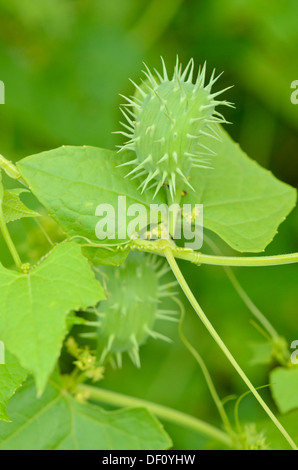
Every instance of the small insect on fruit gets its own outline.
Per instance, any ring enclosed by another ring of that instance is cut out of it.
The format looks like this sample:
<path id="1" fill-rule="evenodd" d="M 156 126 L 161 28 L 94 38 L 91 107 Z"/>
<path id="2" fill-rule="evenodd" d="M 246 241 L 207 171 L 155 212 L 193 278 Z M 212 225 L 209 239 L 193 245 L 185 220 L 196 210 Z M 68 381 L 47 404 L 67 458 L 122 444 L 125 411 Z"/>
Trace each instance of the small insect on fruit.
<path id="1" fill-rule="evenodd" d="M 178 321 L 174 316 L 178 313 L 174 310 L 165 310 L 161 307 L 163 298 L 175 295 L 172 289 L 176 286 L 176 282 L 162 284 L 161 278 L 169 272 L 169 268 L 165 265 L 163 260 L 139 253 L 133 253 L 121 267 L 117 269 L 113 267 L 101 267 L 102 278 L 106 284 L 107 300 L 100 303 L 95 313 L 98 318 L 95 324 L 96 332 L 82 335 L 98 341 L 98 348 L 101 364 L 108 358 L 120 368 L 122 364 L 122 353 L 127 352 L 134 364 L 140 368 L 139 346 L 146 342 L 148 337 L 170 341 L 167 337 L 153 330 L 157 320 Z"/>
<path id="2" fill-rule="evenodd" d="M 219 105 L 233 106 L 228 102 L 215 99 L 229 88 L 214 93 L 210 91 L 220 75 L 216 77 L 214 70 L 208 83 L 206 83 L 206 63 L 199 72 L 196 80 L 193 84 L 194 62 L 192 58 L 183 72 L 178 60 L 177 61 L 172 79 L 169 79 L 165 64 L 162 58 L 163 70 L 163 76 L 157 70 L 153 75 L 146 65 L 145 75 L 146 80 L 140 87 L 133 82 L 136 88 L 135 96 L 125 98 L 127 102 L 121 110 L 128 123 L 121 123 L 126 131 L 118 131 L 129 139 L 119 150 L 128 149 L 134 151 L 136 155 L 134 159 L 121 165 L 133 165 L 134 167 L 127 176 L 144 178 L 139 187 L 142 191 L 149 187 L 156 187 L 154 197 L 164 185 L 168 185 L 172 201 L 176 193 L 180 194 L 187 186 L 193 189 L 191 184 L 188 180 L 192 167 L 209 168 L 210 158 L 215 154 L 209 147 L 201 143 L 200 138 L 204 136 L 220 140 L 215 126 L 219 123 L 226 123 L 225 117 L 214 109 Z"/>

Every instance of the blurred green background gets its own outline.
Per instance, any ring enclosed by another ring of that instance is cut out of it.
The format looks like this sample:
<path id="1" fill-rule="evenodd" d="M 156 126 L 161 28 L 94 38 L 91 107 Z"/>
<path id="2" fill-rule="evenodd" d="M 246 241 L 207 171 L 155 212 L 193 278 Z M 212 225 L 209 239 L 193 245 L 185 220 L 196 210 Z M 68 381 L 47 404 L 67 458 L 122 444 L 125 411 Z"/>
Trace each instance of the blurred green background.
<path id="1" fill-rule="evenodd" d="M 293 186 L 298 187 L 298 106 L 291 103 L 291 83 L 298 78 L 298 4 L 297 0 L 203 0 L 194 2 L 189 0 L 54 0 L 0 0 L 0 78 L 6 85 L 6 104 L 0 107 L 0 153 L 14 161 L 29 155 L 65 144 L 98 146 L 114 149 L 118 138 L 111 132 L 119 129 L 121 94 L 133 94 L 133 88 L 128 79 L 139 80 L 143 60 L 151 67 L 160 68 L 160 54 L 164 57 L 169 69 L 173 68 L 177 53 L 184 64 L 193 56 L 197 66 L 207 60 L 209 74 L 215 66 L 218 72 L 224 71 L 219 87 L 235 85 L 225 96 L 235 103 L 237 109 L 225 111 L 227 119 L 233 123 L 227 130 L 250 156 L 269 169 L 279 178 Z M 180 342 L 176 326 L 163 328 L 174 340 L 172 345 L 149 341 L 142 349 L 142 370 L 137 370 L 126 360 L 121 371 L 108 370 L 102 386 L 175 407 L 218 425 L 219 420 L 201 373 L 193 359 Z M 256 386 L 268 383 L 268 367 L 250 365 L 251 354 L 250 343 L 263 339 L 250 323 L 250 313 L 237 296 L 222 269 L 214 267 L 194 267 L 182 265 L 186 276 L 207 314 Z M 249 294 L 278 330 L 290 342 L 298 338 L 297 317 L 297 266 L 271 268 L 244 268 L 236 270 L 236 274 Z M 189 307 L 185 329 L 190 339 L 206 360 L 221 396 L 243 393 L 246 389 Z M 35 260 L 50 248 L 34 221 L 27 220 L 10 226 L 24 260 Z M 296 209 L 281 226 L 277 237 L 266 250 L 268 254 L 297 251 L 298 225 Z M 173 426 L 166 425 L 177 449 L 197 449 L 205 445 L 206 439 Z M 249 395 L 241 404 L 240 415 L 243 421 L 262 419 L 265 414 Z M 1 261 L 8 266 L 12 262 L 1 239 Z M 261 393 L 273 405 L 268 390 Z M 222 246 L 226 254 L 233 253 L 228 247 Z M 48 220 L 48 230 L 56 232 Z M 232 414 L 234 402 L 227 407 Z"/>

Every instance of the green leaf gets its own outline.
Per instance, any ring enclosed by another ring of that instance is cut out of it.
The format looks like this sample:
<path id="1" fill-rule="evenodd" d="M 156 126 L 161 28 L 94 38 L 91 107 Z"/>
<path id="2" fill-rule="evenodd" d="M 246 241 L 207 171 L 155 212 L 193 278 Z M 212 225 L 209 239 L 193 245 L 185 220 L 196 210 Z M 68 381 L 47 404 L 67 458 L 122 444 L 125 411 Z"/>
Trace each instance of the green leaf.
<path id="1" fill-rule="evenodd" d="M 10 402 L 9 411 L 13 421 L 10 425 L 0 422 L 0 450 L 7 450 L 140 450 L 153 450 L 166 449 L 171 446 L 171 441 L 158 421 L 145 409 L 135 409 L 107 412 L 96 406 L 88 404 L 80 404 L 55 384 L 48 385 L 43 396 L 37 400 L 35 389 L 29 382 L 22 388 Z"/>
<path id="2" fill-rule="evenodd" d="M 118 168 L 121 163 L 133 158 L 133 154 L 118 154 L 112 151 L 90 147 L 62 147 L 55 150 L 28 157 L 18 163 L 18 168 L 34 194 L 47 209 L 49 213 L 59 224 L 69 237 L 76 236 L 84 237 L 97 244 L 107 243 L 107 240 L 100 241 L 96 236 L 95 231 L 99 218 L 95 216 L 96 207 L 101 204 L 109 204 L 114 208 L 116 219 L 116 239 L 109 240 L 108 243 L 123 243 L 129 237 L 117 237 L 118 229 L 118 197 L 126 196 L 127 207 L 132 204 L 142 204 L 148 209 L 153 200 L 153 190 L 147 191 L 142 195 L 138 188 L 140 181 L 136 179 L 132 181 L 125 177 L 127 171 L 126 167 Z M 160 194 L 153 201 L 157 204 L 165 201 Z M 119 226 L 123 228 L 123 222 L 119 221 Z M 132 218 L 127 217 L 127 222 Z"/>
<path id="3" fill-rule="evenodd" d="M 66 331 L 66 316 L 70 311 L 93 306 L 105 297 L 103 289 L 95 277 L 88 262 L 81 252 L 81 248 L 74 243 L 63 243 L 55 248 L 41 264 L 27 274 L 22 274 L 8 270 L 0 265 L 0 324 L 1 338 L 4 342 L 7 349 L 18 358 L 22 366 L 34 374 L 39 392 L 42 391 L 59 355 L 61 347 Z"/>
<path id="4" fill-rule="evenodd" d="M 190 190 L 182 202 L 194 204 L 199 203 L 204 205 L 204 227 L 213 231 L 234 249 L 241 252 L 260 252 L 270 243 L 277 232 L 278 226 L 286 217 L 296 204 L 296 191 L 288 185 L 278 180 L 268 171 L 259 166 L 255 161 L 251 160 L 231 138 L 228 134 L 219 127 L 216 127 L 222 142 L 202 136 L 201 142 L 217 154 L 211 160 L 213 169 L 205 169 L 197 168 L 192 170 L 190 181 L 197 193 Z"/>
<path id="5" fill-rule="evenodd" d="M 270 375 L 271 389 L 273 397 L 281 413 L 286 413 L 297 408 L 298 408 L 298 368 L 290 368 L 288 369 L 279 367 L 273 370 Z"/>
<path id="6" fill-rule="evenodd" d="M 10 399 L 21 385 L 25 379 L 28 374 L 26 370 L 21 367 L 17 359 L 13 355 L 6 351 L 5 354 L 5 364 L 0 364 L 0 420 L 10 422 L 10 419 L 6 411 L 7 406 Z"/>
<path id="7" fill-rule="evenodd" d="M 4 221 L 6 224 L 13 221 L 26 217 L 36 217 L 40 215 L 36 212 L 31 210 L 24 205 L 18 196 L 24 192 L 28 192 L 28 190 L 20 188 L 11 190 L 5 190 L 2 183 L 2 173 L 0 168 L 0 208 L 2 209 Z"/>
<path id="8" fill-rule="evenodd" d="M 15 189 L 13 190 L 5 190 L 4 193 L 3 203 L 2 206 L 5 223 L 7 223 L 18 220 L 22 218 L 31 217 L 37 217 L 41 215 L 26 207 L 20 199 L 19 195 L 28 191 L 25 189 Z"/>
<path id="9" fill-rule="evenodd" d="M 216 154 L 212 161 L 213 170 L 193 169 L 190 181 L 197 193 L 189 190 L 187 195 L 182 199 L 182 203 L 199 203 L 204 205 L 204 226 L 215 232 L 233 248 L 243 252 L 258 252 L 264 250 L 276 233 L 279 225 L 293 208 L 296 201 L 296 191 L 291 187 L 279 181 L 269 172 L 247 157 L 237 144 L 222 130 L 218 128 L 222 142 L 202 137 L 202 143 L 212 149 Z M 22 175 L 31 187 L 32 191 L 69 236 L 83 236 L 96 243 L 100 243 L 95 234 L 95 229 L 98 218 L 94 216 L 97 205 L 105 202 L 116 209 L 116 231 L 118 226 L 117 208 L 118 196 L 127 195 L 127 204 L 138 203 L 148 205 L 152 203 L 160 204 L 165 202 L 165 193 L 160 192 L 154 202 L 152 191 L 146 191 L 142 196 L 138 189 L 139 181 L 124 179 L 127 170 L 117 167 L 127 156 L 121 156 L 111 151 L 89 147 L 64 147 L 29 157 L 18 163 Z M 117 238 L 111 242 L 117 243 L 125 241 Z"/>
<path id="10" fill-rule="evenodd" d="M 100 248 L 84 247 L 82 250 L 83 254 L 95 265 L 119 266 L 125 261 L 130 251 L 128 247 L 124 249 L 112 249 Z"/>

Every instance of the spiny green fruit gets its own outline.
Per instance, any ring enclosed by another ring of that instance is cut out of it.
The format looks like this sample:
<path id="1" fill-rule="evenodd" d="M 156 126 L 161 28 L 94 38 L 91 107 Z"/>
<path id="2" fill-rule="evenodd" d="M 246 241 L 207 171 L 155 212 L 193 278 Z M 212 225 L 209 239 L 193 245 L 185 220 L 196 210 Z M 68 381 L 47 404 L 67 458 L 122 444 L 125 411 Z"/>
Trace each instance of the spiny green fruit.
<path id="1" fill-rule="evenodd" d="M 146 80 L 141 87 L 135 84 L 137 94 L 129 98 L 124 97 L 127 102 L 121 110 L 128 123 L 121 123 L 127 130 L 119 132 L 129 139 L 119 150 L 129 149 L 134 151 L 136 155 L 134 159 L 123 164 L 135 166 L 126 176 L 141 177 L 145 178 L 139 187 L 143 193 L 150 183 L 150 187 L 156 187 L 155 196 L 163 185 L 168 185 L 173 200 L 177 190 L 181 192 L 187 186 L 193 189 L 189 181 L 191 167 L 210 168 L 209 162 L 214 152 L 200 141 L 201 135 L 220 140 L 214 124 L 227 122 L 223 116 L 214 109 L 219 105 L 233 106 L 228 102 L 215 100 L 218 96 L 229 88 L 214 93 L 210 91 L 220 75 L 216 77 L 214 70 L 209 81 L 206 85 L 206 63 L 199 72 L 195 83 L 193 83 L 194 67 L 194 62 L 192 58 L 183 72 L 181 64 L 177 61 L 172 79 L 169 79 L 165 64 L 162 58 L 163 70 L 162 76 L 155 69 L 156 77 L 151 73 L 147 66 L 145 72 Z"/>
<path id="2" fill-rule="evenodd" d="M 127 352 L 135 365 L 140 368 L 139 347 L 150 337 L 170 341 L 167 337 L 153 330 L 156 320 L 164 320 L 177 321 L 173 316 L 177 311 L 163 310 L 160 304 L 163 297 L 176 294 L 170 291 L 177 282 L 162 284 L 161 279 L 169 270 L 162 259 L 158 261 L 154 258 L 138 253 L 131 254 L 126 262 L 117 269 L 113 267 L 105 267 L 101 269 L 107 292 L 107 300 L 101 302 L 96 311 L 98 320 L 95 324 L 97 332 L 83 335 L 98 340 L 101 364 L 107 358 L 111 359 L 116 358 L 116 365 L 121 368 L 122 360 L 122 353 Z"/>

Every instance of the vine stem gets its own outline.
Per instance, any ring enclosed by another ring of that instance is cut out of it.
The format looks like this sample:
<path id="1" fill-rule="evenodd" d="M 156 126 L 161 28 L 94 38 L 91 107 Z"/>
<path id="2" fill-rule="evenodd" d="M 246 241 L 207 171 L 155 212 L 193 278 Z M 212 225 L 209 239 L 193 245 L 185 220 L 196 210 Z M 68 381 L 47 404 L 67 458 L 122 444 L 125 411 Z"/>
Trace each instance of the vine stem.
<path id="1" fill-rule="evenodd" d="M 180 337 L 182 341 L 191 354 L 197 362 L 202 372 L 210 392 L 219 414 L 222 420 L 224 426 L 230 435 L 233 433 L 231 424 L 226 413 L 222 402 L 219 397 L 212 379 L 207 367 L 204 361 L 201 356 L 198 352 L 192 345 L 186 337 L 183 330 L 183 326 L 185 315 L 185 309 L 183 303 L 179 299 L 174 297 L 173 300 L 177 303 L 181 310 L 181 318 L 179 326 L 179 331 Z"/>
<path id="2" fill-rule="evenodd" d="M 188 249 L 178 247 L 174 245 L 170 246 L 172 254 L 175 258 L 185 260 L 197 265 L 205 264 L 209 265 L 226 266 L 252 267 L 265 266 L 271 266 L 298 263 L 298 253 L 294 253 L 271 256 L 249 257 L 233 257 L 212 255 L 208 255 Z M 131 244 L 130 248 L 157 254 L 161 256 L 165 256 L 165 248 L 170 244 L 165 240 L 151 241 L 136 239 Z"/>
<path id="3" fill-rule="evenodd" d="M 213 426 L 205 422 L 187 414 L 170 408 L 165 406 L 141 399 L 124 395 L 119 393 L 91 386 L 84 385 L 80 385 L 76 388 L 76 392 L 86 394 L 92 400 L 103 403 L 122 408 L 133 407 L 141 407 L 146 408 L 155 416 L 165 421 L 173 423 L 177 425 L 182 426 L 221 442 L 231 448 L 233 443 L 231 438 L 228 434 Z"/>
<path id="4" fill-rule="evenodd" d="M 280 338 L 280 336 L 272 325 L 262 312 L 258 308 L 251 299 L 243 288 L 238 280 L 230 266 L 223 266 L 224 271 L 225 270 L 226 274 L 230 280 L 236 291 L 247 307 L 259 322 L 265 329 L 269 335 L 271 340 L 276 340 Z M 221 254 L 218 248 L 214 242 L 205 235 L 204 237 L 206 242 L 216 255 L 220 255 Z"/>
<path id="5" fill-rule="evenodd" d="M 18 181 L 24 185 L 27 186 L 26 182 L 25 182 L 20 173 L 14 164 L 10 161 L 5 158 L 0 154 L 0 168 L 2 168 L 10 178 L 11 178 Z"/>
<path id="6" fill-rule="evenodd" d="M 273 266 L 277 265 L 297 263 L 298 261 L 298 253 L 292 253 L 288 254 L 271 256 L 251 257 L 236 257 L 218 256 L 206 255 L 198 253 L 197 255 L 197 259 L 193 261 L 196 264 L 203 264 L 223 266 L 244 266 L 248 267 L 267 266 Z"/>
<path id="7" fill-rule="evenodd" d="M 169 213 L 169 234 L 171 234 L 175 239 L 175 234 L 178 216 L 178 214 L 180 210 L 180 205 L 182 188 L 178 187 L 177 189 L 176 187 L 176 192 L 174 197 L 168 192 L 167 202 L 168 200 L 168 206 L 171 207 L 175 206 L 175 208 L 173 212 L 172 209 Z"/>
<path id="8" fill-rule="evenodd" d="M 158 39 L 163 33 L 174 17 L 183 0 L 165 0 L 162 2 L 159 0 L 152 0 L 141 17 L 130 32 L 130 36 L 134 41 L 141 42 L 149 49 Z"/>
<path id="9" fill-rule="evenodd" d="M 22 263 L 18 253 L 6 225 L 1 207 L 0 209 L 0 229 L 3 235 L 5 241 L 8 247 L 14 261 L 19 271 L 21 271 L 22 265 Z"/>
<path id="10" fill-rule="evenodd" d="M 170 266 L 177 280 L 185 294 L 198 316 L 229 361 L 260 404 L 269 417 L 279 430 L 293 449 L 294 450 L 298 450 L 297 446 L 279 421 L 259 394 L 229 350 L 207 317 L 194 296 L 177 264 L 170 247 L 165 247 L 165 255 Z"/>

